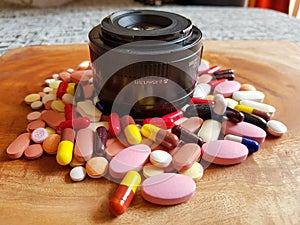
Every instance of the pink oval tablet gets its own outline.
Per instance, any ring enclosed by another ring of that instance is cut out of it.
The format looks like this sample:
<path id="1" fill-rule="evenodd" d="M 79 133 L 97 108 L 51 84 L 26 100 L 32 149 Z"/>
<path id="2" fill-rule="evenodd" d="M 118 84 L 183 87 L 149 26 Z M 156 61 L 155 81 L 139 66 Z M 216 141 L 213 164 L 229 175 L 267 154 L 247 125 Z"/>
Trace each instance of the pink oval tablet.
<path id="1" fill-rule="evenodd" d="M 45 128 L 46 125 L 44 121 L 39 119 L 37 120 L 35 120 L 31 122 L 27 125 L 27 131 L 31 132 L 36 129 L 39 128 Z"/>
<path id="2" fill-rule="evenodd" d="M 108 140 L 106 149 L 105 150 L 106 154 L 106 158 L 109 160 L 110 160 L 121 151 L 125 149 L 126 147 L 117 139 L 119 138 L 112 138 Z"/>
<path id="3" fill-rule="evenodd" d="M 234 135 L 248 138 L 256 141 L 261 144 L 262 143 L 264 142 L 266 136 L 266 132 L 262 129 L 259 127 L 254 125 L 247 122 L 234 123 L 229 121 L 224 121 L 222 124 L 222 131 L 225 135 L 229 134 L 233 134 Z"/>
<path id="4" fill-rule="evenodd" d="M 37 111 L 34 111 L 30 113 L 27 115 L 27 119 L 30 123 L 31 122 L 35 120 L 37 120 L 41 118 L 41 112 Z"/>
<path id="5" fill-rule="evenodd" d="M 240 89 L 241 85 L 239 82 L 235 81 L 226 81 L 228 82 L 223 82 L 217 85 L 214 90 L 214 95 L 218 94 L 222 94 L 225 97 L 231 97 L 233 93 L 234 92 L 238 91 Z"/>
<path id="6" fill-rule="evenodd" d="M 17 159 L 21 157 L 23 154 L 25 150 L 29 145 L 31 140 L 31 134 L 29 133 L 23 133 L 17 137 L 14 141 L 10 143 L 11 144 L 7 147 L 6 152 L 9 157 L 9 158 L 13 159 Z"/>
<path id="7" fill-rule="evenodd" d="M 203 119 L 202 119 L 198 117 L 191 117 L 189 118 L 180 124 L 179 125 L 184 128 L 192 132 L 193 133 L 197 132 L 200 128 L 203 122 Z"/>
<path id="8" fill-rule="evenodd" d="M 32 133 L 31 136 L 32 141 L 34 141 L 36 143 L 42 143 L 48 136 L 49 135 L 46 129 L 44 128 L 39 128 L 35 129 Z"/>
<path id="9" fill-rule="evenodd" d="M 172 164 L 175 169 L 179 171 L 184 171 L 188 169 L 198 160 L 199 160 L 201 153 L 201 149 L 198 144 L 192 143 L 188 143 L 186 144 L 185 144 L 177 150 L 173 156 Z"/>
<path id="10" fill-rule="evenodd" d="M 144 144 L 137 144 L 139 145 L 134 145 L 126 148 L 118 153 L 110 162 L 109 166 L 109 170 L 112 177 L 117 178 L 123 178 L 128 171 L 132 170 L 139 171 L 141 170 L 143 165 L 146 163 L 151 152 L 151 148 L 148 146 Z"/>
<path id="11" fill-rule="evenodd" d="M 51 110 L 47 110 L 42 113 L 42 119 L 52 128 L 56 130 L 57 130 L 60 123 L 64 121 L 65 121 L 65 116 L 62 114 Z"/>
<path id="12" fill-rule="evenodd" d="M 215 164 L 224 165 L 231 165 L 235 164 L 240 163 L 246 159 L 248 154 L 248 150 L 246 146 L 240 143 L 228 140 L 218 140 L 216 141 L 206 142 L 202 147 L 202 159 Z"/>
<path id="13" fill-rule="evenodd" d="M 94 131 L 88 128 L 84 128 L 86 129 L 80 129 L 77 134 L 75 146 L 74 150 L 74 154 L 75 158 L 79 161 L 88 161 L 92 156 L 93 152 L 94 136 Z"/>
<path id="14" fill-rule="evenodd" d="M 26 148 L 24 153 L 26 157 L 26 158 L 31 159 L 35 159 L 41 157 L 43 153 L 43 149 L 41 144 L 34 144 L 30 145 Z"/>
<path id="15" fill-rule="evenodd" d="M 164 173 L 156 175 L 146 179 L 142 184 L 142 197 L 146 200 L 152 203 L 162 205 L 172 205 L 182 203 L 189 200 L 193 196 L 196 189 L 196 184 L 191 178 L 181 174 L 171 173 Z"/>

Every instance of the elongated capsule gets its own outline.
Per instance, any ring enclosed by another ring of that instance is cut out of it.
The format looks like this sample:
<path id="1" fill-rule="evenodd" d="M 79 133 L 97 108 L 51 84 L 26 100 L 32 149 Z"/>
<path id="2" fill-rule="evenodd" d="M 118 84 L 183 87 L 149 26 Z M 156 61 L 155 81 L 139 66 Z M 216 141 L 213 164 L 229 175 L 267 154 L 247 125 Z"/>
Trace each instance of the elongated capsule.
<path id="1" fill-rule="evenodd" d="M 144 119 L 143 124 L 150 124 L 154 125 L 163 129 L 169 129 L 173 127 L 174 125 L 174 121 L 173 119 L 169 119 L 165 118 L 165 119 L 157 117 L 153 118 L 148 118 Z"/>
<path id="2" fill-rule="evenodd" d="M 121 125 L 123 129 L 124 133 L 128 143 L 132 145 L 135 145 L 140 143 L 142 139 L 142 138 L 141 134 L 132 117 L 128 115 L 126 115 L 122 117 L 120 121 L 121 121 Z"/>
<path id="3" fill-rule="evenodd" d="M 213 73 L 213 75 L 215 78 L 216 79 L 224 79 L 224 78 L 228 80 L 234 80 L 235 76 L 234 74 L 234 70 L 232 69 L 228 69 L 224 70 L 220 70 Z"/>
<path id="4" fill-rule="evenodd" d="M 267 121 L 264 119 L 256 115 L 247 113 L 246 112 L 242 112 L 242 113 L 244 116 L 244 121 L 250 123 L 259 127 L 263 129 L 264 130 L 268 129 L 267 128 Z"/>
<path id="5" fill-rule="evenodd" d="M 256 115 L 263 118 L 264 119 L 268 121 L 269 120 L 272 118 L 272 114 L 267 112 L 264 112 L 248 106 L 242 105 L 241 106 L 240 104 L 236 106 L 235 109 L 242 112 L 246 112 L 247 113 Z"/>
<path id="6" fill-rule="evenodd" d="M 80 129 L 87 128 L 90 124 L 90 119 L 87 117 L 81 117 L 71 120 L 67 120 L 60 123 L 58 127 L 59 130 L 64 130 L 66 128 Z"/>
<path id="7" fill-rule="evenodd" d="M 191 100 L 193 104 L 214 104 L 214 102 L 215 101 L 206 99 L 195 97 L 193 97 Z"/>
<path id="8" fill-rule="evenodd" d="M 107 139 L 108 139 L 108 134 L 106 128 L 103 126 L 99 126 L 96 130 L 94 138 L 94 148 L 93 155 L 96 156 L 103 156 L 105 155 Z"/>
<path id="9" fill-rule="evenodd" d="M 66 92 L 68 86 L 68 82 L 63 81 L 61 82 L 60 83 L 56 93 L 57 98 L 61 99 L 62 97 Z"/>
<path id="10" fill-rule="evenodd" d="M 75 134 L 74 130 L 70 128 L 67 128 L 63 130 L 61 136 L 61 140 L 58 146 L 56 157 L 56 159 L 57 163 L 64 166 L 65 165 L 67 165 L 72 161 L 73 153 L 74 142 Z"/>
<path id="11" fill-rule="evenodd" d="M 109 126 L 109 134 L 112 136 L 116 136 L 120 134 L 121 130 L 120 118 L 118 114 L 116 113 L 111 113 L 108 118 Z"/>
<path id="12" fill-rule="evenodd" d="M 171 120 L 175 121 L 183 117 L 183 111 L 179 110 L 177 110 L 173 112 L 165 115 L 163 116 L 162 117 L 163 120 Z"/>
<path id="13" fill-rule="evenodd" d="M 195 143 L 199 145 L 201 147 L 203 143 L 203 140 L 195 134 L 184 128 L 179 125 L 175 125 L 172 129 L 172 133 L 176 135 L 179 139 L 186 143 Z"/>
<path id="14" fill-rule="evenodd" d="M 66 119 L 67 120 L 71 120 L 77 118 L 76 110 L 74 110 L 73 104 L 65 104 L 64 111 Z"/>
<path id="15" fill-rule="evenodd" d="M 110 201 L 109 202 L 109 210 L 112 215 L 117 216 L 121 215 L 122 214 L 126 211 L 130 204 L 133 198 L 137 188 L 140 185 L 141 181 L 141 177 L 139 173 L 135 171 L 131 171 L 127 172 L 117 189 L 114 195 Z"/>
<path id="16" fill-rule="evenodd" d="M 229 140 L 233 141 L 238 142 L 245 145 L 248 149 L 248 154 L 251 154 L 259 150 L 260 146 L 259 143 L 254 140 L 238 136 L 229 134 L 224 137 L 225 140 Z"/>
<path id="17" fill-rule="evenodd" d="M 151 124 L 144 124 L 141 129 L 141 132 L 143 136 L 148 138 L 161 145 L 169 149 L 172 149 L 176 147 L 179 143 L 179 138 L 174 134 L 168 131 Z"/>

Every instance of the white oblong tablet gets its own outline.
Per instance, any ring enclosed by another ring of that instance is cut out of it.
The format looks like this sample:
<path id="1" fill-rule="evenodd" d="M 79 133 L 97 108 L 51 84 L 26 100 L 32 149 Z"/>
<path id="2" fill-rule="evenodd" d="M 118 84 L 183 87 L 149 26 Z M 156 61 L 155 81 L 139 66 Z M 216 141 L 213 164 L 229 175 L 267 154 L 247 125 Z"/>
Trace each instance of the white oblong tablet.
<path id="1" fill-rule="evenodd" d="M 75 166 L 77 167 L 72 168 L 70 172 L 70 178 L 74 181 L 81 181 L 85 179 L 86 175 L 86 171 L 84 167 L 80 166 Z"/>
<path id="2" fill-rule="evenodd" d="M 204 121 L 197 135 L 202 138 L 203 141 L 205 142 L 214 141 L 212 140 L 217 140 L 219 136 L 221 129 L 221 124 L 220 122 L 216 120 L 209 119 Z"/>
<path id="3" fill-rule="evenodd" d="M 182 203 L 189 200 L 193 196 L 196 189 L 196 185 L 194 181 L 189 177 L 181 174 L 171 173 L 162 173 L 164 174 L 159 174 L 146 179 L 142 184 L 142 196 L 145 200 L 155 204 L 162 205 L 172 205 Z"/>
<path id="4" fill-rule="evenodd" d="M 283 134 L 287 132 L 287 128 L 286 125 L 279 121 L 275 120 L 271 120 L 267 122 L 267 132 L 274 136 L 279 137 L 283 135 Z"/>
<path id="5" fill-rule="evenodd" d="M 150 162 L 157 167 L 161 168 L 165 168 L 169 166 L 172 161 L 172 157 L 168 152 L 161 150 L 154 150 L 156 151 L 152 151 L 150 155 Z"/>
<path id="6" fill-rule="evenodd" d="M 248 100 L 250 100 L 258 102 L 263 102 L 265 97 L 265 94 L 263 92 L 257 91 L 237 91 L 233 93 L 232 98 L 237 101 Z"/>
<path id="7" fill-rule="evenodd" d="M 216 140 L 218 141 L 214 141 L 208 142 L 203 144 L 202 149 L 202 157 L 205 161 L 220 165 L 231 165 L 235 164 L 240 163 L 246 159 L 248 154 L 248 150 L 246 146 L 240 143 L 228 140 Z"/>

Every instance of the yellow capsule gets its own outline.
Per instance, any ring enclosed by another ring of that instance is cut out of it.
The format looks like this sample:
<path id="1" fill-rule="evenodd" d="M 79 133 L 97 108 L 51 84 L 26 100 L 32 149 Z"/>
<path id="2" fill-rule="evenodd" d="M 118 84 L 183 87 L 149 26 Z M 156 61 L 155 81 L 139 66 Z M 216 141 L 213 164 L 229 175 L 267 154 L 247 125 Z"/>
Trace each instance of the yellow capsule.
<path id="1" fill-rule="evenodd" d="M 67 89 L 66 88 L 66 93 L 68 93 L 74 96 L 75 90 L 75 83 L 69 83 Z"/>
<path id="2" fill-rule="evenodd" d="M 129 144 L 133 145 L 140 144 L 141 140 L 142 142 L 142 137 L 140 132 L 136 125 L 134 124 L 130 124 L 124 128 L 124 133 L 127 140 Z"/>
<path id="3" fill-rule="evenodd" d="M 159 132 L 160 128 L 156 126 L 149 124 L 144 124 L 141 129 L 141 132 L 143 136 L 148 138 L 154 141 L 156 140 L 157 133 Z"/>
<path id="4" fill-rule="evenodd" d="M 253 113 L 253 108 L 246 106 L 242 105 L 238 104 L 240 105 L 235 106 L 235 109 L 239 111 L 251 114 Z"/>
<path id="5" fill-rule="evenodd" d="M 64 166 L 64 165 L 68 165 L 72 161 L 73 151 L 74 143 L 68 140 L 64 140 L 60 142 L 58 148 L 56 158 L 57 163 Z"/>

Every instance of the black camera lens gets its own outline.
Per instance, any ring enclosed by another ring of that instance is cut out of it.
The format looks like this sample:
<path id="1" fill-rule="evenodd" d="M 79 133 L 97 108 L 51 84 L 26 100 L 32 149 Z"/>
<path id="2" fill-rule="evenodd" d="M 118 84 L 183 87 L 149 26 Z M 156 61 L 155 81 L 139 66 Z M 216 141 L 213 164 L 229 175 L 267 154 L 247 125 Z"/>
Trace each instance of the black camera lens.
<path id="1" fill-rule="evenodd" d="M 106 113 L 113 111 L 121 115 L 130 113 L 133 117 L 138 118 L 154 117 L 164 115 L 182 107 L 189 101 L 195 85 L 198 65 L 200 64 L 202 52 L 202 42 L 201 44 L 202 32 L 188 19 L 175 13 L 151 10 L 126 10 L 111 14 L 102 20 L 100 24 L 92 29 L 89 34 L 89 41 L 90 54 L 94 75 L 94 88 L 99 97 L 101 106 Z"/>

